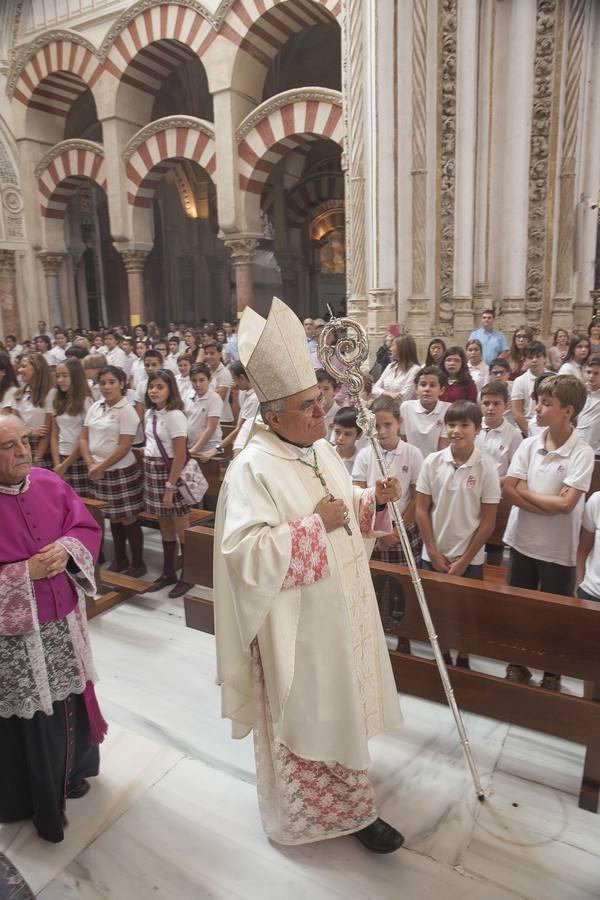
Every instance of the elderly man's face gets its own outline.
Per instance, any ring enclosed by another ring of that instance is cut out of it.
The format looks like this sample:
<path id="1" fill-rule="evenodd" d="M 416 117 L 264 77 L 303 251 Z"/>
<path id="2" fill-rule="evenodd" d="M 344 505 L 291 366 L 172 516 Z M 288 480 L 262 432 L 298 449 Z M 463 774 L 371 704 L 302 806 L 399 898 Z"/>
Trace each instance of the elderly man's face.
<path id="1" fill-rule="evenodd" d="M 311 339 L 314 334 L 314 320 L 310 318 L 305 319 L 303 324 L 307 338 Z"/>
<path id="2" fill-rule="evenodd" d="M 16 485 L 23 481 L 29 472 L 32 464 L 32 459 L 28 436 L 25 427 L 19 418 L 11 415 L 0 415 L 0 484 L 9 485 Z"/>
<path id="3" fill-rule="evenodd" d="M 289 442 L 299 446 L 309 446 L 319 439 L 325 437 L 326 431 L 324 416 L 325 414 L 321 405 L 323 400 L 320 385 L 315 386 L 292 396 L 287 399 L 285 409 L 282 413 L 268 413 L 267 418 L 268 423 L 279 436 Z"/>

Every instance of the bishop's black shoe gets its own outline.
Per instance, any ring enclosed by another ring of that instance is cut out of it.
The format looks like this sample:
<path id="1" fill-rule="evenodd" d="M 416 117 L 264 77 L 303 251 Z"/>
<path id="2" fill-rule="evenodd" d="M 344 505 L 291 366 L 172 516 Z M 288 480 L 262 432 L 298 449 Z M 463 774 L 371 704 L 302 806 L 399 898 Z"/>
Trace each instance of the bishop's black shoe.
<path id="1" fill-rule="evenodd" d="M 353 834 L 369 851 L 381 854 L 391 853 L 401 848 L 404 843 L 404 838 L 401 833 L 380 818 L 378 818 L 368 826 Z"/>

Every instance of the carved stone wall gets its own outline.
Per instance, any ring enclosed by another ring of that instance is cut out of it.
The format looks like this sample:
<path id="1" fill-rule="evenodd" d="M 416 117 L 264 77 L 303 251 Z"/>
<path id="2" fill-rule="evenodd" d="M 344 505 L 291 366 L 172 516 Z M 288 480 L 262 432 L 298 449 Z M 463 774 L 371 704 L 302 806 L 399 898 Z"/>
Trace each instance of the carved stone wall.
<path id="1" fill-rule="evenodd" d="M 529 169 L 529 227 L 525 303 L 526 320 L 535 328 L 541 328 L 544 302 L 544 285 L 548 220 L 547 209 L 550 187 L 551 137 L 554 96 L 554 72 L 556 48 L 557 0 L 537 0 L 536 34 L 534 66 L 534 86 Z"/>
<path id="2" fill-rule="evenodd" d="M 439 119 L 438 150 L 438 163 L 440 171 L 438 202 L 439 230 L 439 282 L 438 333 L 445 335 L 452 334 L 453 324 L 454 231 L 455 199 L 456 108 L 457 28 L 457 0 L 442 0 L 440 8 L 438 71 Z"/>

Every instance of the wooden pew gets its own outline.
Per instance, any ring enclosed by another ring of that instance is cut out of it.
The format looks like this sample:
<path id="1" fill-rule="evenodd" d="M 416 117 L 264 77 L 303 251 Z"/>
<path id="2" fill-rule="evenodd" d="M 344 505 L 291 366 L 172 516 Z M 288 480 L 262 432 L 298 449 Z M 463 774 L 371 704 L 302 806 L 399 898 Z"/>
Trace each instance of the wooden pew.
<path id="1" fill-rule="evenodd" d="M 587 747 L 579 800 L 580 807 L 597 813 L 600 783 L 600 607 L 592 602 L 509 587 L 499 581 L 504 569 L 498 569 L 495 581 L 477 581 L 428 572 L 421 572 L 426 595 L 441 646 L 459 648 L 464 652 L 571 676 L 587 683 L 584 698 L 554 692 L 453 666 L 448 671 L 460 708 L 580 743 Z M 428 638 L 407 568 L 373 561 L 370 565 L 386 633 L 418 642 Z M 389 651 L 398 690 L 432 701 L 446 703 L 435 662 L 396 651 Z M 212 587 L 213 530 L 199 525 L 186 533 L 186 545 L 193 551 L 186 554 L 185 577 L 188 582 Z M 214 611 L 212 601 L 188 594 L 184 599 L 187 626 L 214 634 Z"/>

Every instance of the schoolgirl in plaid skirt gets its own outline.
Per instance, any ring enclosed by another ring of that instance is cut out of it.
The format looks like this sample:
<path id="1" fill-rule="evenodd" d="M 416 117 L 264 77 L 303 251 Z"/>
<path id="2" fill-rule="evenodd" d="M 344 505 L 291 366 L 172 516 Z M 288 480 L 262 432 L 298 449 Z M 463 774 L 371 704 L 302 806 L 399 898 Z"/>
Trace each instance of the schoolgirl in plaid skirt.
<path id="1" fill-rule="evenodd" d="M 35 352 L 21 354 L 17 368 L 21 383 L 12 403 L 12 412 L 20 417 L 28 429 L 33 465 L 50 469 L 54 468 L 50 450 L 50 433 L 55 390 L 52 386 L 51 373 L 43 354 Z"/>
<path id="2" fill-rule="evenodd" d="M 98 382 L 103 399 L 93 403 L 86 415 L 80 441 L 81 454 L 86 464 L 94 498 L 107 504 L 104 513 L 110 521 L 116 557 L 108 568 L 138 578 L 147 572 L 143 557 L 143 533 L 137 517 L 143 509 L 143 482 L 141 473 L 131 448 L 139 425 L 139 417 L 126 398 L 127 380 L 125 372 L 116 366 L 105 366 L 98 373 Z M 131 552 L 131 564 L 127 555 L 127 542 Z"/>
<path id="3" fill-rule="evenodd" d="M 380 396 L 373 402 L 372 409 L 376 417 L 378 439 L 383 451 L 389 473 L 397 477 L 400 483 L 402 494 L 397 504 L 404 521 L 415 560 L 418 566 L 421 560 L 422 539 L 417 525 L 414 519 L 415 507 L 415 486 L 423 461 L 422 453 L 414 446 L 400 440 L 400 426 L 402 421 L 398 401 L 389 396 Z M 354 482 L 363 486 L 372 487 L 380 476 L 377 462 L 373 448 L 369 446 L 360 451 L 355 462 L 352 475 Z M 407 561 L 396 534 L 377 539 L 372 558 L 380 561 L 405 565 Z"/>
<path id="4" fill-rule="evenodd" d="M 86 414 L 93 402 L 90 389 L 83 369 L 78 359 L 70 358 L 58 364 L 55 371 L 56 391 L 54 399 L 50 446 L 54 471 L 66 480 L 81 497 L 89 497 L 93 496 L 86 465 L 81 456 L 79 444 Z"/>
<path id="5" fill-rule="evenodd" d="M 175 377 L 171 370 L 161 369 L 149 375 L 145 398 L 146 411 L 144 418 L 145 441 L 144 460 L 145 509 L 158 515 L 163 547 L 163 572 L 147 592 L 157 591 L 169 585 L 175 585 L 168 596 L 174 598 L 182 596 L 192 586 L 176 576 L 177 537 L 183 550 L 184 533 L 189 524 L 188 508 L 177 489 L 177 483 L 187 460 L 188 423 Z"/>

